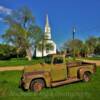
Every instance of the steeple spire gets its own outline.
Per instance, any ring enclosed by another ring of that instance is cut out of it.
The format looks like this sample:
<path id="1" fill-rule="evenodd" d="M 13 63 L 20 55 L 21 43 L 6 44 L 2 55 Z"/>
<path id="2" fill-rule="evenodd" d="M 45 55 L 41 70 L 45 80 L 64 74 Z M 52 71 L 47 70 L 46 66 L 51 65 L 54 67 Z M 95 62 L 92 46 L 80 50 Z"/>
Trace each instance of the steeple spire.
<path id="1" fill-rule="evenodd" d="M 45 38 L 47 39 L 51 39 L 51 29 L 49 23 L 49 21 L 48 14 L 47 13 L 46 18 L 45 31 Z"/>
<path id="2" fill-rule="evenodd" d="M 46 26 L 49 27 L 49 23 L 48 14 L 46 16 Z"/>

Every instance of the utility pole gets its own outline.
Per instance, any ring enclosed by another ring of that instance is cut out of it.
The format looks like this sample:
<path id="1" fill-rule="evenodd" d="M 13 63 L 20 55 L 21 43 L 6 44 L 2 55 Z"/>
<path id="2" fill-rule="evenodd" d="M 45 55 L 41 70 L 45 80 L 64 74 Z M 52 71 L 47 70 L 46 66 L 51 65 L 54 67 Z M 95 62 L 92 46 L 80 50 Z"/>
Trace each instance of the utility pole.
<path id="1" fill-rule="evenodd" d="M 75 38 L 76 28 L 74 26 L 72 34 L 72 39 L 74 43 Z M 75 44 L 73 47 L 73 60 L 75 60 Z"/>
<path id="2" fill-rule="evenodd" d="M 76 28 L 74 26 L 73 31 L 73 35 L 72 33 L 73 36 L 73 40 L 75 40 L 75 36 Z"/>

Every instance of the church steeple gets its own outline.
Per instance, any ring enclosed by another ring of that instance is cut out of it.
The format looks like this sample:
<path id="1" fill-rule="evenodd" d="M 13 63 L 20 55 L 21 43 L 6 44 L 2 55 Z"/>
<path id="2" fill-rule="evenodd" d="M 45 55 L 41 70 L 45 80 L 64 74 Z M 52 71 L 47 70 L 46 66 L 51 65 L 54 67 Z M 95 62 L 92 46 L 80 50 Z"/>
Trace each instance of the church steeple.
<path id="1" fill-rule="evenodd" d="M 42 41 L 45 40 L 46 40 L 46 44 L 50 44 L 54 47 L 51 49 L 50 48 L 48 49 L 49 48 L 45 45 L 45 46 L 42 51 L 41 51 L 37 48 L 39 48 L 37 45 L 36 52 L 36 57 L 41 57 L 46 56 L 52 54 L 56 54 L 56 45 L 52 38 L 51 37 L 51 29 L 49 21 L 48 15 L 46 15 L 45 21 L 45 25 L 44 36 L 43 38 L 44 39 L 39 42 L 40 44 L 44 44 L 45 41 L 44 42 Z M 41 45 L 43 46 L 44 46 L 44 45 Z"/>
<path id="2" fill-rule="evenodd" d="M 45 31 L 45 39 L 51 39 L 51 29 L 49 23 L 49 21 L 48 14 L 47 13 L 46 18 Z"/>
<path id="3" fill-rule="evenodd" d="M 48 14 L 46 16 L 46 27 L 49 27 L 49 23 Z"/>

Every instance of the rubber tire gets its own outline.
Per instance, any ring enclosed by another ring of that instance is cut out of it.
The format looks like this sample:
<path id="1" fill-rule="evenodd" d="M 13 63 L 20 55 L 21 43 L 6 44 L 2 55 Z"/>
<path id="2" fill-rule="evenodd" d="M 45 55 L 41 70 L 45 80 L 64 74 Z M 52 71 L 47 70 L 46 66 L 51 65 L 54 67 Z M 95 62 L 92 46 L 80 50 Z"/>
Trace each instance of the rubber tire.
<path id="1" fill-rule="evenodd" d="M 86 71 L 83 75 L 83 81 L 86 82 L 90 81 L 91 79 L 91 73 L 87 72 Z"/>
<path id="2" fill-rule="evenodd" d="M 39 92 L 45 87 L 45 83 L 43 79 L 36 79 L 32 81 L 30 85 L 30 90 L 34 92 Z M 38 86 L 40 86 L 38 90 L 37 91 L 35 87 L 36 85 L 37 84 L 41 84 Z"/>

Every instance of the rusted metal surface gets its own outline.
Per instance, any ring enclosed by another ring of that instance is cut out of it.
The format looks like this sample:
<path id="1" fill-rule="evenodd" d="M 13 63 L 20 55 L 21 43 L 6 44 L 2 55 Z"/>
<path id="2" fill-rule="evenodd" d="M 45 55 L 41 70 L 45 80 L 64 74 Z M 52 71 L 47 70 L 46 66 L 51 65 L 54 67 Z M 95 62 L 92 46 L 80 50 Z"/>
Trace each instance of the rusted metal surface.
<path id="1" fill-rule="evenodd" d="M 66 60 L 64 55 L 54 55 L 53 57 L 52 55 L 51 64 L 44 63 L 42 64 L 38 64 L 27 67 L 24 68 L 23 79 L 25 87 L 29 87 L 30 84 L 33 80 L 38 79 L 43 79 L 45 82 L 47 87 L 49 87 L 61 85 L 74 82 L 77 81 L 82 80 L 84 72 L 87 72 L 94 73 L 96 69 L 96 65 L 92 63 L 80 62 L 71 62 L 66 64 Z M 62 57 L 63 61 L 62 63 L 60 62 L 61 63 L 57 62 L 59 63 L 53 63 L 55 58 L 57 57 L 60 58 Z"/>
<path id="2" fill-rule="evenodd" d="M 26 77 L 28 76 L 40 74 L 44 74 L 44 71 L 35 71 L 31 72 L 28 72 L 24 74 Z"/>
<path id="3" fill-rule="evenodd" d="M 64 81 L 56 82 L 52 83 L 52 87 L 58 86 L 70 83 L 75 82 L 81 80 L 76 78 L 75 78 L 72 78 L 68 79 Z"/>

